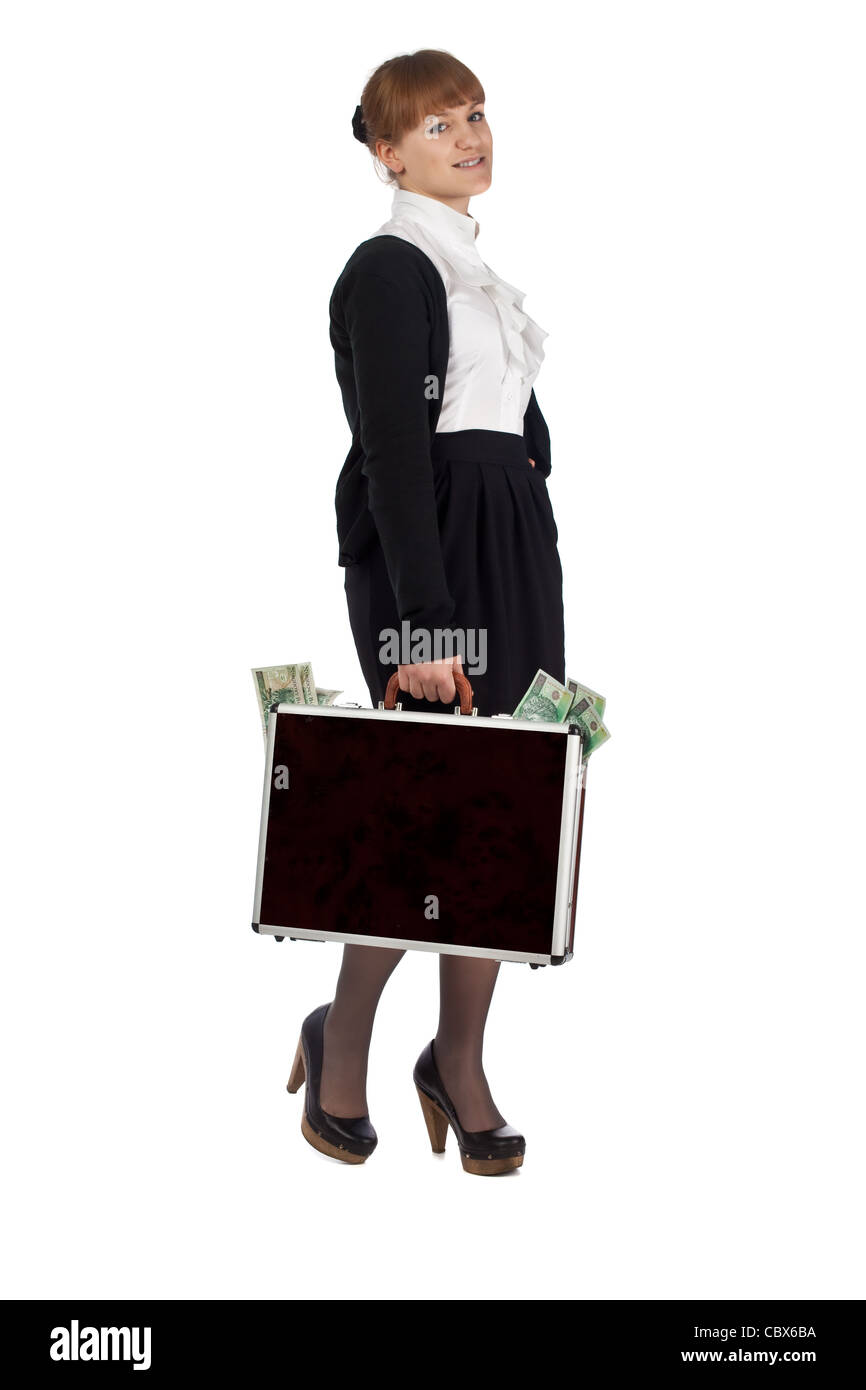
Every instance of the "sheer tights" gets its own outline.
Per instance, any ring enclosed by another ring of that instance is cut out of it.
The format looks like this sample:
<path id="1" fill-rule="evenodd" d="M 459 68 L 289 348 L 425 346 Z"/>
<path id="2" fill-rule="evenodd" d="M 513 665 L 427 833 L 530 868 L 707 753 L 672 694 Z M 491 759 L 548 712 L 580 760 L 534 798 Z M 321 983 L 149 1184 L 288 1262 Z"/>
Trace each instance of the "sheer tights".
<path id="1" fill-rule="evenodd" d="M 499 1127 L 507 1122 L 493 1102 L 482 1064 L 483 1036 L 500 961 L 440 953 L 439 958 L 440 986 L 439 1022 L 433 1045 L 435 1062 L 464 1129 L 473 1131 Z M 336 1116 L 355 1117 L 367 1113 L 366 1084 L 368 1057 L 376 1009 L 386 982 L 406 951 L 346 943 L 334 998 L 325 1019 L 323 1061 L 320 1098 L 323 1109 Z M 430 1036 L 418 1039 L 418 1053 Z"/>

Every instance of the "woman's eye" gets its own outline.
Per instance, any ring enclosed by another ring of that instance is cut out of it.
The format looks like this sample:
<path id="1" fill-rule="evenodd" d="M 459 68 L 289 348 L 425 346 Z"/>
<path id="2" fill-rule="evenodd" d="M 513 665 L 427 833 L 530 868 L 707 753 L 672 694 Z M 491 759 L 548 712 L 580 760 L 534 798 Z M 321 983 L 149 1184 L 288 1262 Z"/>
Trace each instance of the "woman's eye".
<path id="1" fill-rule="evenodd" d="M 442 134 L 448 127 L 448 122 L 444 120 L 430 125 L 430 133 Z M 477 123 L 476 118 L 480 120 L 485 118 L 485 112 L 475 112 L 470 115 L 469 120 Z"/>

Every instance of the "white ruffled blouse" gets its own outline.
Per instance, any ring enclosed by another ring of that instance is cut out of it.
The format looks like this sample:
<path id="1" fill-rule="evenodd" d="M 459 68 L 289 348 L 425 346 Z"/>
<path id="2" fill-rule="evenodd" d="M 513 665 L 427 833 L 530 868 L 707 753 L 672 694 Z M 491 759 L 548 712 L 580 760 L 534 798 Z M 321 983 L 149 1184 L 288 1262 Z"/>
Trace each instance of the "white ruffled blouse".
<path id="1" fill-rule="evenodd" d="M 523 435 L 523 419 L 544 355 L 542 344 L 549 335 L 521 309 L 525 294 L 500 278 L 483 262 L 476 246 L 479 224 L 471 215 L 462 213 L 432 197 L 398 189 L 393 193 L 392 216 L 374 235 L 397 235 L 416 244 L 434 262 L 444 281 L 448 306 L 449 360 L 436 434 L 468 429 L 495 430 Z"/>

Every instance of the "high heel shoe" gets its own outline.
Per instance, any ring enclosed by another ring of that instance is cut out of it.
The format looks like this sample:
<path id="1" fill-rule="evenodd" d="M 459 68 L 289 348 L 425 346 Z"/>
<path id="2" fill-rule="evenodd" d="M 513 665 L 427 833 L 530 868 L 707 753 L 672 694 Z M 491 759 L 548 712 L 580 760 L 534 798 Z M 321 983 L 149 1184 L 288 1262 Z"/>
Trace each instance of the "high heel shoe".
<path id="1" fill-rule="evenodd" d="M 378 1138 L 368 1115 L 352 1118 L 334 1116 L 321 1108 L 319 1097 L 324 1045 L 324 1021 L 331 1002 L 316 1009 L 304 1019 L 287 1089 L 292 1094 L 306 1081 L 304 1109 L 301 1125 L 303 1135 L 314 1148 L 331 1157 L 353 1164 L 363 1163 L 376 1147 Z"/>
<path id="2" fill-rule="evenodd" d="M 509 1124 L 483 1131 L 465 1131 L 460 1124 L 455 1107 L 446 1090 L 435 1061 L 433 1039 L 424 1049 L 415 1065 L 413 1075 L 433 1152 L 444 1153 L 449 1124 L 455 1131 L 464 1171 L 481 1175 L 496 1175 L 522 1166 L 525 1149 L 525 1137 Z"/>

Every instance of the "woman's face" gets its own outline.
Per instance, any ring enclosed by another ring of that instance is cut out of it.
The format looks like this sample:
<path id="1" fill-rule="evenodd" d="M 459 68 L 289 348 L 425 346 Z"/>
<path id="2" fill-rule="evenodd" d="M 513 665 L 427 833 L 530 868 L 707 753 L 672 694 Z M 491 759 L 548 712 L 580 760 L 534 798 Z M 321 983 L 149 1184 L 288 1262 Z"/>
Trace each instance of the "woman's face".
<path id="1" fill-rule="evenodd" d="M 469 198 L 488 190 L 492 180 L 492 136 L 484 114 L 484 103 L 478 102 L 428 115 L 421 124 L 402 138 L 397 146 L 379 143 L 379 158 L 397 174 L 401 189 L 434 197 L 465 212 Z"/>

